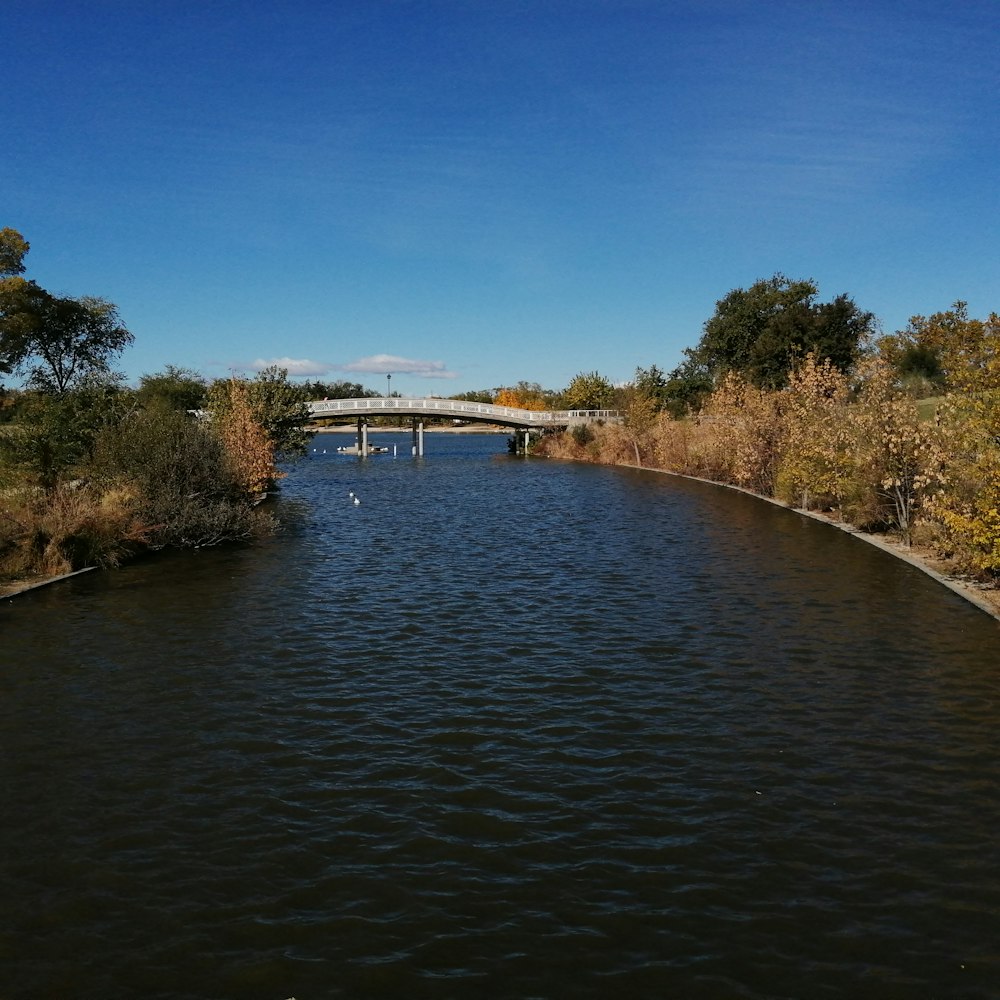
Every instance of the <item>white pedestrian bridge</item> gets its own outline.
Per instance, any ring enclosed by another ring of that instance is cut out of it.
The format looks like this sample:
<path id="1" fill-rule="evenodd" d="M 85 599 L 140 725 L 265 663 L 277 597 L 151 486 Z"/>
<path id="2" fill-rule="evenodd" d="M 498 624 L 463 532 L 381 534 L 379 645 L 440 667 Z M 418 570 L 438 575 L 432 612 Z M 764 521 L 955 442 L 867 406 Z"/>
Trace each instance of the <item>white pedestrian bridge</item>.
<path id="1" fill-rule="evenodd" d="M 367 417 L 394 416 L 420 418 L 437 418 L 455 421 L 474 421 L 526 429 L 563 428 L 576 425 L 601 422 L 616 423 L 622 421 L 618 410 L 570 410 L 554 411 L 525 409 L 451 399 L 399 397 L 394 396 L 351 399 L 318 400 L 307 402 L 312 417 L 317 419 L 342 417 L 362 420 Z"/>

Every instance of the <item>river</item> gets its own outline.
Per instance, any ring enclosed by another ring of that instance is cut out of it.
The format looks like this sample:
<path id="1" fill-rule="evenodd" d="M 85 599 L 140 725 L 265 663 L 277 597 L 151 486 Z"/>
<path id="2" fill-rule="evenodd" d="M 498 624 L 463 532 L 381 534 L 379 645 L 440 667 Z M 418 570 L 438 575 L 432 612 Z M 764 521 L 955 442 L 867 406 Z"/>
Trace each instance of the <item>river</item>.
<path id="1" fill-rule="evenodd" d="M 329 434 L 289 473 L 276 506 L 286 530 L 261 544 L 164 556 L 109 573 L 91 573 L 0 605 L 0 1000 L 427 998 L 994 998 L 1000 995 L 1000 624 L 906 564 L 829 527 L 733 491 L 651 473 L 508 457 L 503 435 L 427 435 L 427 458 L 411 459 L 407 436 L 381 438 L 399 451 L 362 460 L 336 455 Z"/>

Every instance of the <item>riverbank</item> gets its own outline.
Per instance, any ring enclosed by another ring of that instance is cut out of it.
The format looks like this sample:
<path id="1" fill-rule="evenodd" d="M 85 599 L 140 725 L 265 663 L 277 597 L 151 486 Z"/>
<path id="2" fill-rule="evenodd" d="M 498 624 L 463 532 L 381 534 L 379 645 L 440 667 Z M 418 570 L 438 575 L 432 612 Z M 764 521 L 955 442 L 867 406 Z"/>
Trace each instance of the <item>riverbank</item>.
<path id="1" fill-rule="evenodd" d="M 74 572 L 51 576 L 43 575 L 25 575 L 9 580 L 0 580 L 0 601 L 7 601 L 47 585 L 54 584 L 91 570 L 97 567 L 88 567 Z M 432 435 L 454 435 L 477 434 L 510 435 L 510 429 L 495 425 L 476 423 L 469 423 L 458 426 L 432 426 L 424 428 L 424 433 Z M 335 426 L 306 428 L 317 435 L 336 434 L 354 437 L 358 431 L 353 423 Z M 413 430 L 409 425 L 397 426 L 375 426 L 369 425 L 368 432 L 370 438 L 383 434 L 408 434 Z"/>
<path id="2" fill-rule="evenodd" d="M 993 587 L 987 587 L 957 573 L 943 560 L 928 549 L 907 544 L 901 540 L 884 535 L 876 535 L 817 511 L 807 511 L 790 506 L 782 501 L 733 485 L 662 469 L 619 463 L 619 467 L 629 468 L 696 481 L 746 494 L 848 533 L 861 541 L 879 548 L 896 558 L 908 563 L 1000 622 L 1000 591 Z M 89 567 L 72 573 L 49 577 L 28 577 L 0 583 L 0 601 L 6 601 L 44 586 L 62 581 L 89 571 L 96 567 Z M 482 429 L 463 427 L 453 428 L 434 428 L 431 433 L 484 433 Z M 353 433 L 353 427 L 323 428 L 323 432 Z M 384 432 L 409 430 L 407 428 L 377 428 Z M 491 433 L 506 433 L 501 427 Z"/>
<path id="3" fill-rule="evenodd" d="M 93 571 L 98 567 L 91 566 L 69 573 L 51 576 L 26 577 L 0 583 L 0 601 L 7 600 L 36 589 Z"/>

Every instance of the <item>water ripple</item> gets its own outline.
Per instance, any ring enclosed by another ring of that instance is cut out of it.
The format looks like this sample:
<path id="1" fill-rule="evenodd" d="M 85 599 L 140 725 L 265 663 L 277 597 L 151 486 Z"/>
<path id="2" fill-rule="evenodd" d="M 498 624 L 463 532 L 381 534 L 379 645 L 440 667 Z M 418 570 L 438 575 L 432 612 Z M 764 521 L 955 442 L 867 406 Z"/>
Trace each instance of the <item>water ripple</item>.
<path id="1" fill-rule="evenodd" d="M 995 928 L 1000 902 L 997 625 L 910 569 L 835 532 L 736 494 L 644 474 L 485 457 L 493 438 L 454 441 L 427 462 L 318 458 L 292 473 L 283 503 L 292 527 L 264 546 L 165 559 L 103 579 L 93 575 L 5 610 L 0 695 L 0 778 L 8 819 L 0 833 L 0 905 L 12 917 L 0 932 L 4 1000 L 40 997 L 486 997 L 993 997 L 1000 974 Z M 342 502 L 352 488 L 366 498 L 360 509 Z"/>

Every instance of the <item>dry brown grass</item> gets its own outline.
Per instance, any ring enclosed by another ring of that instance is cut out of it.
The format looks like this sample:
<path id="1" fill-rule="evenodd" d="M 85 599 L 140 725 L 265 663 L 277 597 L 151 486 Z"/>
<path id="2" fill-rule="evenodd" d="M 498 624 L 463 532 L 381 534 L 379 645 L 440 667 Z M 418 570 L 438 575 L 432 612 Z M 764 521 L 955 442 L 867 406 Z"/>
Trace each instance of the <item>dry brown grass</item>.
<path id="1" fill-rule="evenodd" d="M 50 493 L 23 491 L 7 496 L 0 512 L 0 581 L 61 575 L 89 566 L 114 566 L 143 542 L 145 529 L 136 516 L 132 497 L 127 490 L 118 489 L 99 494 L 84 486 L 77 488 L 65 486 Z"/>

